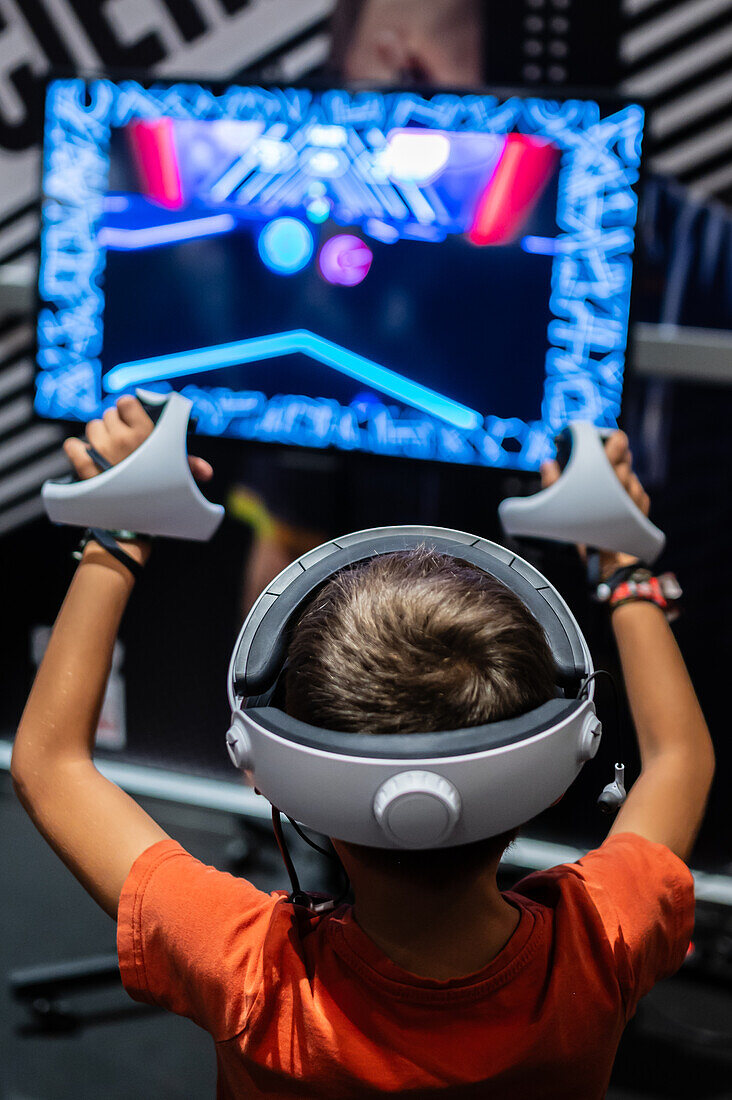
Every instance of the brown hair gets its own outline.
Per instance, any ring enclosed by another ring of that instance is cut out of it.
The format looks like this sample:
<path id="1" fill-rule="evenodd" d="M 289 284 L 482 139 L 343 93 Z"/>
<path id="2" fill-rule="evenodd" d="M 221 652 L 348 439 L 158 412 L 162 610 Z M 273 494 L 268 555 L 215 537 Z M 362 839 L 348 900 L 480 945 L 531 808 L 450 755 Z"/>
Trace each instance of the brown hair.
<path id="1" fill-rule="evenodd" d="M 333 576 L 312 601 L 297 623 L 289 646 L 285 706 L 290 715 L 307 723 L 338 731 L 388 734 L 457 729 L 513 717 L 545 703 L 554 693 L 555 665 L 542 628 L 519 598 L 495 578 L 467 562 L 422 548 L 379 556 Z M 482 845 L 483 857 L 515 839 L 516 831 L 465 847 L 465 853 Z M 410 852 L 416 867 L 426 853 Z M 450 849 L 454 862 L 458 849 Z"/>

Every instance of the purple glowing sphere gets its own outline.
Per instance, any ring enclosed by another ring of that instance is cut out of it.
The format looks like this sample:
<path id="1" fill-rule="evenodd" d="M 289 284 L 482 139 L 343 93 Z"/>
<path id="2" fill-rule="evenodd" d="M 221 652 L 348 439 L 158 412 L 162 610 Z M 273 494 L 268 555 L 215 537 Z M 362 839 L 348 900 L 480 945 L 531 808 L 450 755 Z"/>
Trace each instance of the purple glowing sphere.
<path id="1" fill-rule="evenodd" d="M 346 286 L 354 286 L 361 283 L 367 275 L 373 260 L 373 253 L 366 243 L 358 237 L 348 234 L 339 234 L 328 239 L 322 247 L 318 257 L 318 265 L 323 278 L 331 284 Z"/>

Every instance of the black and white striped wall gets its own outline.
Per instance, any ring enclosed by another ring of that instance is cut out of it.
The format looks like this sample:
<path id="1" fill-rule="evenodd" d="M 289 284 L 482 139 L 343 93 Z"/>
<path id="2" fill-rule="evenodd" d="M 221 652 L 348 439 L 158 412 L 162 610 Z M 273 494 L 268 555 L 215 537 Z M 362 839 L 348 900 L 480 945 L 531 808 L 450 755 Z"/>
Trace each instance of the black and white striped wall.
<path id="1" fill-rule="evenodd" d="M 732 205 L 732 0 L 521 0 L 516 4 L 501 0 L 487 0 L 486 51 L 488 78 L 499 83 L 592 87 L 613 87 L 651 102 L 648 164 L 653 171 L 675 177 L 700 197 Z"/>
<path id="2" fill-rule="evenodd" d="M 691 193 L 704 199 L 717 199 L 732 206 L 732 0 L 623 0 L 624 28 L 620 44 L 620 58 L 624 73 L 621 88 L 631 95 L 654 98 L 650 124 L 651 151 L 650 166 L 659 174 L 668 175 L 687 185 Z"/>

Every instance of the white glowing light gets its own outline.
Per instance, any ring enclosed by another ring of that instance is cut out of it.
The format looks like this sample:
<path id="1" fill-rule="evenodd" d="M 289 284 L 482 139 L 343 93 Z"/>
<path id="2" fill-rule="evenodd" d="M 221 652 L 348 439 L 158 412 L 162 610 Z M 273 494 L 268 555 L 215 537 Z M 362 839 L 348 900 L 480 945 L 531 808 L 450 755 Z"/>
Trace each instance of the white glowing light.
<path id="1" fill-rule="evenodd" d="M 260 168 L 268 172 L 283 171 L 288 162 L 294 160 L 294 151 L 290 143 L 268 138 L 261 138 L 252 146 L 252 151 Z"/>
<path id="2" fill-rule="evenodd" d="M 218 145 L 234 153 L 243 153 L 264 131 L 264 122 L 258 120 L 248 121 L 224 119 L 210 120 L 206 125 L 210 126 L 213 134 Z"/>
<path id="3" fill-rule="evenodd" d="M 309 154 L 307 166 L 308 171 L 315 175 L 326 177 L 333 177 L 337 175 L 341 175 L 347 166 L 339 155 L 331 151 L 322 149 Z"/>
<path id="4" fill-rule="evenodd" d="M 332 125 L 316 124 L 311 127 L 308 134 L 310 143 L 315 146 L 328 147 L 332 148 L 345 146 L 348 140 L 348 136 L 345 127 L 338 125 Z"/>
<path id="5" fill-rule="evenodd" d="M 396 182 L 404 182 L 425 185 L 435 179 L 447 164 L 450 154 L 450 142 L 446 134 L 424 131 L 398 131 L 391 134 L 386 148 L 379 158 L 384 169 L 390 178 Z"/>

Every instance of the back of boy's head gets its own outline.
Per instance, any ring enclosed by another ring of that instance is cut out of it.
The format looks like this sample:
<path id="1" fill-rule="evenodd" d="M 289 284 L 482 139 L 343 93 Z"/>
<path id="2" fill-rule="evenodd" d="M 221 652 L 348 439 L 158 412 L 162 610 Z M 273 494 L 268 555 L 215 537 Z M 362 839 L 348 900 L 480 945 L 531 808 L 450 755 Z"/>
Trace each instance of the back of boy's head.
<path id="1" fill-rule="evenodd" d="M 447 731 L 507 719 L 534 709 L 555 695 L 555 665 L 542 629 L 523 603 L 502 583 L 468 563 L 424 548 L 378 556 L 334 576 L 311 602 L 296 625 L 288 651 L 285 708 L 290 715 L 309 724 L 340 731 L 384 734 Z M 459 848 L 440 850 L 455 872 L 496 858 L 516 836 L 515 831 Z M 390 852 L 379 850 L 377 858 L 418 874 L 420 867 L 435 869 L 435 851 Z"/>

